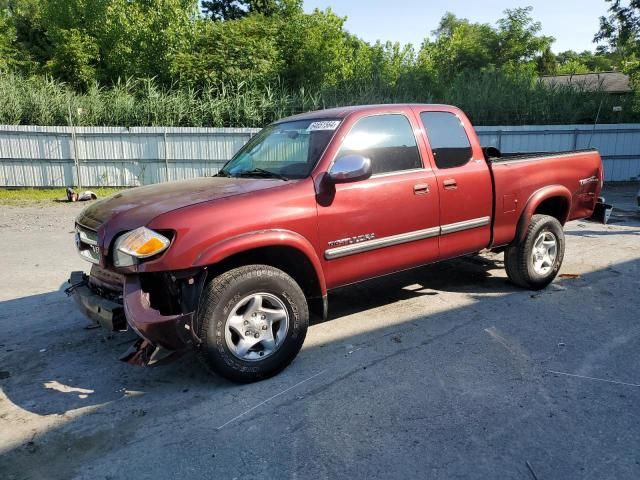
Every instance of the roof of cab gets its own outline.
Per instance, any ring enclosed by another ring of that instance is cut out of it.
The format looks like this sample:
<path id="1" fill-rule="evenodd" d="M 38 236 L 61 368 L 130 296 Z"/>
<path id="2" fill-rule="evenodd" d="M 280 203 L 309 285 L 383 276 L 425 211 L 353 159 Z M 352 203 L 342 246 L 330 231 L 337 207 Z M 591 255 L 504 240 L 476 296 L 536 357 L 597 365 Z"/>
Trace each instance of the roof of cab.
<path id="1" fill-rule="evenodd" d="M 278 123 L 301 120 L 328 119 L 342 119 L 354 113 L 364 111 L 379 112 L 393 110 L 401 110 L 413 107 L 441 107 L 449 108 L 453 110 L 457 110 L 457 108 L 449 105 L 435 104 L 374 104 L 372 105 L 362 105 L 338 107 L 334 108 L 312 111 L 295 115 L 281 119 L 274 123 Z"/>

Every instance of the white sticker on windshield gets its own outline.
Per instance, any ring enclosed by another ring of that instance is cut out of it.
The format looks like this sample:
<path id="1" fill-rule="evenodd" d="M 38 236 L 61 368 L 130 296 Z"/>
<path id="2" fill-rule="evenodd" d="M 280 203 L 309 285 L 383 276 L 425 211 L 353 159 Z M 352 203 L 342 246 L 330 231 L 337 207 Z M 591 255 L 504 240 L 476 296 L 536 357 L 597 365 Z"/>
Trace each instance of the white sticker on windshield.
<path id="1" fill-rule="evenodd" d="M 314 131 L 327 130 L 331 131 L 336 129 L 339 126 L 340 122 L 339 120 L 335 120 L 331 121 L 319 121 L 313 122 L 308 126 L 307 131 Z"/>

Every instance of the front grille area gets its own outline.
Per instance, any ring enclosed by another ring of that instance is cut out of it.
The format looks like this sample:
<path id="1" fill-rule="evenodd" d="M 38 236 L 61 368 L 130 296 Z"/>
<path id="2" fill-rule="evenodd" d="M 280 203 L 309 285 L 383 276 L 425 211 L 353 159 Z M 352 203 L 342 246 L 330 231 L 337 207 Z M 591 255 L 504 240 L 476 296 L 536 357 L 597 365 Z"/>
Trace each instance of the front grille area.
<path id="1" fill-rule="evenodd" d="M 100 264 L 100 249 L 98 245 L 97 236 L 96 232 L 77 225 L 76 228 L 76 233 L 75 237 L 76 245 L 79 255 L 84 259 L 95 264 Z"/>

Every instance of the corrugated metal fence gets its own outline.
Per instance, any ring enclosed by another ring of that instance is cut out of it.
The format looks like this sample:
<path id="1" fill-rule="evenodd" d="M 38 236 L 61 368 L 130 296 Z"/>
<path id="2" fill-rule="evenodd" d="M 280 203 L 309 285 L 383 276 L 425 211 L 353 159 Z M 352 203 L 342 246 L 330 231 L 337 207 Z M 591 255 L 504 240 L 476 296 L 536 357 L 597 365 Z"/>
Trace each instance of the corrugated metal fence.
<path id="1" fill-rule="evenodd" d="M 243 145 L 259 130 L 246 128 L 167 128 L 145 127 L 128 128 L 114 127 L 76 127 L 0 126 L 0 186 L 67 186 L 78 185 L 78 175 L 82 186 L 135 186 L 214 174 Z"/>
<path id="2" fill-rule="evenodd" d="M 0 126 L 0 186 L 69 186 L 78 184 L 78 175 L 82 186 L 133 186 L 214 174 L 259 129 L 241 128 L 76 127 Z M 640 179 L 640 124 L 590 125 L 476 127 L 483 145 L 493 145 L 505 152 L 549 152 L 594 147 L 599 149 L 604 158 L 606 178 L 611 182 Z"/>
<path id="3" fill-rule="evenodd" d="M 495 146 L 503 152 L 552 152 L 590 148 L 597 148 L 602 156 L 605 170 L 605 180 L 610 181 L 626 181 L 640 179 L 640 124 L 607 124 L 605 125 L 569 125 L 476 127 L 477 131 L 483 146 Z"/>

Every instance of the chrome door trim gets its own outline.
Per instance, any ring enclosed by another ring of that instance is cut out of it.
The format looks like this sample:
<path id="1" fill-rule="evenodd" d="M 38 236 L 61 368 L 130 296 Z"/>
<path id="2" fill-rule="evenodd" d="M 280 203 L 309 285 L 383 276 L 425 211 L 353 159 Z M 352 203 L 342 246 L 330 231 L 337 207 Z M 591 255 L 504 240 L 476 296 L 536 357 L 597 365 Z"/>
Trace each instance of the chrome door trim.
<path id="1" fill-rule="evenodd" d="M 325 258 L 329 260 L 377 249 L 409 242 L 430 238 L 438 236 L 440 232 L 440 227 L 434 227 L 426 229 L 419 230 L 400 234 L 371 240 L 366 241 L 354 244 L 329 249 L 325 251 Z"/>
<path id="2" fill-rule="evenodd" d="M 327 249 L 325 252 L 325 259 L 331 260 L 377 249 L 401 244 L 435 237 L 440 235 L 444 235 L 454 233 L 487 225 L 490 223 L 490 217 L 486 216 L 445 225 L 389 236 L 338 247 Z"/>
<path id="3" fill-rule="evenodd" d="M 488 225 L 490 221 L 490 216 L 485 216 L 487 217 L 482 217 L 463 221 L 450 224 L 442 225 L 441 228 L 441 234 L 443 235 L 483 226 Z"/>

